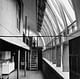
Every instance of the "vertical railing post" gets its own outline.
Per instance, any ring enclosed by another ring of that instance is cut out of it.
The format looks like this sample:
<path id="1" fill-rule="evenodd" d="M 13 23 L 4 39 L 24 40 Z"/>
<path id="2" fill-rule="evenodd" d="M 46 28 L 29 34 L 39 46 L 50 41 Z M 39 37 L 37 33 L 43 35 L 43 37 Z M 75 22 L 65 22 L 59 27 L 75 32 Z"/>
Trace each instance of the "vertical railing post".
<path id="1" fill-rule="evenodd" d="M 21 79 L 19 78 L 20 66 L 20 50 L 18 50 L 18 63 L 17 74 L 17 79 Z"/>
<path id="2" fill-rule="evenodd" d="M 62 53 L 61 47 L 62 49 L 61 42 L 61 35 L 59 35 L 58 39 L 59 37 L 59 45 L 57 51 L 58 51 L 57 54 L 57 67 L 61 67 L 61 51 Z"/>

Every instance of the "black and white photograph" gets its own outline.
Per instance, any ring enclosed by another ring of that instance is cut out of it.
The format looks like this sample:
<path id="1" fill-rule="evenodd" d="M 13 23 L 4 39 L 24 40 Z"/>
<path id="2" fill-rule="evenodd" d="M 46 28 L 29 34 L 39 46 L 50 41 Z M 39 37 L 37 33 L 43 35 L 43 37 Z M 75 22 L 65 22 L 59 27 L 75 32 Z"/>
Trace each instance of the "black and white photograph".
<path id="1" fill-rule="evenodd" d="M 80 68 L 79 70 L 80 64 L 80 24 L 80 0 L 0 0 L 0 79 L 80 79 Z"/>

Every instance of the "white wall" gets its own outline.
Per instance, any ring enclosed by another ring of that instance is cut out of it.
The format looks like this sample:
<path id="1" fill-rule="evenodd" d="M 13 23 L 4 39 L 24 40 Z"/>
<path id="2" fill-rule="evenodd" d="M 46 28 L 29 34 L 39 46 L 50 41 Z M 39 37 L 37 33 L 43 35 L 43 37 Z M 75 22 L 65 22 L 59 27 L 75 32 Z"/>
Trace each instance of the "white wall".
<path id="1" fill-rule="evenodd" d="M 5 27 L 10 31 L 11 31 L 13 34 L 16 28 L 16 23 L 17 25 L 16 20 L 16 4 L 15 0 L 0 0 L 0 24 L 1 24 Z M 13 30 L 14 30 L 14 31 L 13 32 Z"/>
<path id="2" fill-rule="evenodd" d="M 11 34 L 18 35 L 19 34 L 17 28 L 17 24 L 16 11 L 16 0 L 0 0 L 0 27 L 4 26 L 4 28 L 10 32 Z M 2 25 L 3 26 L 1 26 L 1 25 Z M 0 31 L 1 31 L 1 30 L 0 29 Z"/>
<path id="3" fill-rule="evenodd" d="M 18 0 L 0 0 L 0 35 L 12 35 L 14 36 L 18 35 L 16 36 L 20 35 L 22 34 L 22 30 L 21 31 L 21 34 L 20 33 L 17 28 L 17 14 L 16 16 L 17 10 L 16 12 L 17 8 L 17 4 L 16 1 Z M 21 19 L 21 22 L 20 26 L 21 24 L 21 29 L 22 29 L 23 29 L 23 26 L 22 21 Z M 22 40 L 21 37 L 20 40 Z"/>

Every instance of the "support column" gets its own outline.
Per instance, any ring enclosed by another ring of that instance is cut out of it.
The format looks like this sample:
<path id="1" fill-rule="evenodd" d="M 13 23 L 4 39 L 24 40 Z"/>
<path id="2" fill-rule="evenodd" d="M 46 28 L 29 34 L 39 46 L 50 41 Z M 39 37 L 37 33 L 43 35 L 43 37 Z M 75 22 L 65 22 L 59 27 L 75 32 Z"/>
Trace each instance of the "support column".
<path id="1" fill-rule="evenodd" d="M 17 74 L 17 79 L 21 79 L 19 78 L 20 66 L 20 50 L 18 50 L 18 63 Z"/>
<path id="2" fill-rule="evenodd" d="M 25 50 L 25 66 L 24 75 L 26 78 L 26 65 L 27 67 L 26 63 L 27 65 L 26 60 L 26 54 L 27 52 Z"/>
<path id="3" fill-rule="evenodd" d="M 53 43 L 56 41 L 52 40 L 52 63 L 55 64 L 56 64 L 56 43 L 55 46 L 54 48 Z"/>
<path id="4" fill-rule="evenodd" d="M 57 55 L 56 53 L 57 59 L 57 67 L 61 67 L 61 51 L 62 53 L 61 47 L 62 49 L 61 44 L 61 35 L 59 35 L 59 45 L 57 47 Z"/>
<path id="5" fill-rule="evenodd" d="M 63 63 L 62 61 L 63 65 L 63 72 L 69 72 L 69 43 L 65 43 L 67 44 L 64 44 L 63 57 Z"/>
<path id="6" fill-rule="evenodd" d="M 51 63 L 53 60 L 53 40 L 52 38 L 51 45 Z"/>
<path id="7" fill-rule="evenodd" d="M 66 34 L 64 36 L 66 35 L 65 39 L 65 43 L 63 47 L 63 53 L 62 60 L 63 68 L 63 72 L 69 72 L 69 43 L 67 35 L 67 30 L 66 28 L 66 32 L 65 30 Z"/>
<path id="8" fill-rule="evenodd" d="M 55 41 L 54 39 L 55 43 L 55 61 L 56 59 L 55 63 L 57 64 L 57 58 L 56 53 L 57 55 L 57 50 L 56 39 L 56 35 L 55 37 Z"/>

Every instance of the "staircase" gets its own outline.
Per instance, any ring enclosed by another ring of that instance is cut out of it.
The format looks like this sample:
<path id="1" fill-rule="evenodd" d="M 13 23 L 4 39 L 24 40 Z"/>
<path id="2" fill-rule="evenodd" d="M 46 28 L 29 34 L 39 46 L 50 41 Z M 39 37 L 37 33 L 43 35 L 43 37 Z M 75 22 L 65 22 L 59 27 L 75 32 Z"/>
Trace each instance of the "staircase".
<path id="1" fill-rule="evenodd" d="M 30 57 L 30 70 L 38 70 L 38 53 L 35 49 L 33 50 L 32 51 Z"/>
<path id="2" fill-rule="evenodd" d="M 36 48 L 32 48 L 30 52 L 28 52 L 26 59 L 27 57 L 26 61 L 27 60 L 26 62 L 27 66 L 27 70 L 37 71 L 38 70 L 41 68 L 41 54 L 39 54 L 40 51 L 40 53 L 42 52 L 38 49 L 40 48 L 34 47 Z M 24 63 L 25 59 L 24 61 L 25 55 L 23 52 L 21 55 L 20 61 L 21 59 L 20 63 L 21 61 L 21 69 L 24 69 Z M 22 56 L 22 54 L 23 54 L 23 55 Z"/>

